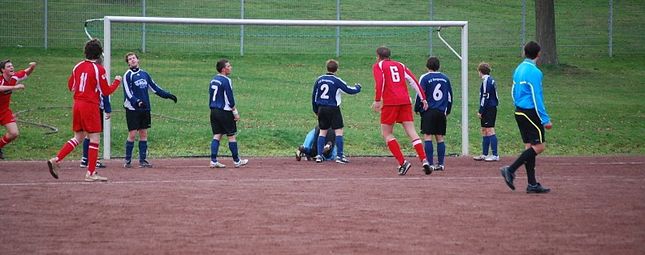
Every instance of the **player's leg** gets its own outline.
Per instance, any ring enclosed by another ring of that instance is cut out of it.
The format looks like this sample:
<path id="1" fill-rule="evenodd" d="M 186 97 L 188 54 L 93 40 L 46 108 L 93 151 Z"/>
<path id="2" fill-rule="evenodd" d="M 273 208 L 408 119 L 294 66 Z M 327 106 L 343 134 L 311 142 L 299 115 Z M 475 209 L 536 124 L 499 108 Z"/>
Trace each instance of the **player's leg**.
<path id="1" fill-rule="evenodd" d="M 128 129 L 128 136 L 125 145 L 125 150 L 124 167 L 129 168 L 131 167 L 132 152 L 133 152 L 135 138 L 139 128 L 139 122 L 137 118 L 137 111 L 126 110 L 126 121 Z"/>
<path id="2" fill-rule="evenodd" d="M 139 139 L 138 147 L 139 151 L 139 167 L 142 168 L 148 168 L 152 167 L 152 163 L 151 165 L 147 160 L 148 143 L 147 142 L 148 133 L 147 129 L 140 129 L 139 131 L 138 129 Z"/>

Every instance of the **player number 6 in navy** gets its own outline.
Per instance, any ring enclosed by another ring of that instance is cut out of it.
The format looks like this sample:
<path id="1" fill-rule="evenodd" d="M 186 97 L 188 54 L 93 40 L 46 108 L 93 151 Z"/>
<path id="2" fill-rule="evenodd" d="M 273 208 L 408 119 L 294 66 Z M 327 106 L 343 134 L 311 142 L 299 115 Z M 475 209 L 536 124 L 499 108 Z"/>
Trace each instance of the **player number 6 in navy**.
<path id="1" fill-rule="evenodd" d="M 441 100 L 443 96 L 443 92 L 440 90 L 441 86 L 440 82 L 435 88 L 433 92 L 433 98 L 435 101 L 439 101 Z"/>
<path id="2" fill-rule="evenodd" d="M 320 89 L 322 92 L 320 96 L 321 99 L 329 99 L 329 94 L 328 96 L 329 90 L 329 85 L 325 84 L 321 85 Z"/>

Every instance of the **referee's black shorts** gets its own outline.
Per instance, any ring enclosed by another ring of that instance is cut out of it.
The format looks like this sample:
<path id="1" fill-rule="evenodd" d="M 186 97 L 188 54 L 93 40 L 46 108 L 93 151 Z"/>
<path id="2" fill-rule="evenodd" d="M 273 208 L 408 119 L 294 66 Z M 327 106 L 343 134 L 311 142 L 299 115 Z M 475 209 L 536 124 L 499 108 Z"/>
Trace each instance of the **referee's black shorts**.
<path id="1" fill-rule="evenodd" d="M 545 133 L 543 125 L 542 125 L 536 109 L 530 109 L 516 108 L 515 114 L 515 118 L 519 128 L 522 139 L 525 144 L 531 144 L 533 145 L 540 144 L 545 142 Z"/>
<path id="2" fill-rule="evenodd" d="M 438 110 L 433 109 L 429 109 L 421 114 L 421 133 L 427 135 L 441 135 L 445 136 L 447 123 L 446 115 L 442 112 Z"/>
<path id="3" fill-rule="evenodd" d="M 210 121 L 213 134 L 221 134 L 231 136 L 236 134 L 237 132 L 236 122 L 233 115 L 232 111 L 227 111 L 217 108 L 213 108 L 215 109 L 211 109 L 210 117 Z"/>
<path id="4" fill-rule="evenodd" d="M 481 115 L 481 119 L 480 121 L 481 127 L 488 128 L 490 128 L 495 127 L 497 111 L 497 107 L 492 107 L 494 108 L 486 108 L 486 111 Z"/>
<path id="5" fill-rule="evenodd" d="M 318 120 L 320 129 L 328 129 L 330 128 L 335 129 L 339 129 L 344 127 L 343 119 L 342 114 L 339 107 L 323 106 L 319 106 L 318 111 Z"/>
<path id="6" fill-rule="evenodd" d="M 126 109 L 126 118 L 128 129 L 129 131 L 145 129 L 149 129 L 151 126 L 151 116 L 150 111 L 134 111 Z"/>

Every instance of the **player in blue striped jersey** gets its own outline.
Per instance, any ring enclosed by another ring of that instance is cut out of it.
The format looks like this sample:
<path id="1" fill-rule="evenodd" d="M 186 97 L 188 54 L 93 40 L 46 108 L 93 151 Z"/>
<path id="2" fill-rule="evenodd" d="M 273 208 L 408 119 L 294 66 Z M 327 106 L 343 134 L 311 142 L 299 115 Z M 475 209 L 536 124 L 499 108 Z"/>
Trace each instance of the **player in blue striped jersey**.
<path id="1" fill-rule="evenodd" d="M 317 147 L 318 154 L 315 161 L 320 164 L 324 159 L 322 153 L 325 142 L 325 137 L 329 128 L 333 128 L 336 135 L 335 139 L 337 151 L 336 162 L 343 164 L 350 162 L 344 154 L 343 135 L 343 128 L 344 126 L 342 114 L 340 109 L 341 99 L 341 92 L 349 94 L 356 94 L 361 91 L 361 87 L 358 83 L 353 87 L 348 85 L 340 78 L 335 75 L 339 66 L 337 61 L 332 59 L 326 62 L 327 74 L 319 76 L 314 85 L 312 95 L 312 100 L 313 112 L 317 115 L 320 131 L 318 138 Z"/>
<path id="2" fill-rule="evenodd" d="M 426 64 L 428 72 L 420 77 L 420 85 L 427 97 L 428 109 L 424 111 L 421 99 L 417 94 L 415 105 L 415 111 L 421 115 L 421 131 L 424 135 L 424 144 L 427 162 L 423 162 L 425 174 L 430 174 L 433 170 L 442 172 L 445 168 L 444 164 L 445 156 L 445 145 L 444 138 L 446 133 L 447 117 L 450 114 L 452 106 L 452 90 L 449 78 L 444 74 L 439 72 L 440 66 L 440 62 L 438 58 L 434 57 L 429 57 Z M 433 146 L 432 139 L 433 135 L 437 143 L 437 156 L 438 164 L 433 166 Z"/>
<path id="3" fill-rule="evenodd" d="M 497 112 L 498 98 L 496 90 L 496 84 L 494 79 L 490 74 L 491 69 L 489 63 L 480 63 L 478 67 L 479 76 L 482 80 L 480 88 L 480 106 L 477 115 L 480 120 L 482 139 L 482 155 L 472 158 L 477 161 L 484 161 L 488 162 L 499 161 L 499 157 L 497 147 L 498 143 L 494 128 L 495 126 Z M 492 155 L 488 155 L 489 147 L 492 149 Z"/>
<path id="4" fill-rule="evenodd" d="M 147 143 L 148 130 L 151 126 L 151 117 L 150 113 L 151 107 L 148 90 L 165 99 L 170 99 L 177 103 L 177 97 L 163 89 L 155 83 L 147 72 L 140 68 L 138 55 L 134 52 L 130 52 L 125 55 L 125 62 L 128 63 L 129 68 L 125 73 L 123 77 L 124 81 L 124 101 L 123 105 L 126 111 L 126 119 L 129 132 L 125 147 L 125 162 L 124 167 L 131 168 L 131 160 L 135 137 L 138 132 L 139 136 L 139 167 L 144 168 L 148 168 L 153 166 L 146 160 L 148 144 Z"/>
<path id="5" fill-rule="evenodd" d="M 515 70 L 513 77 L 512 95 L 515 106 L 515 117 L 522 139 L 525 144 L 525 150 L 510 166 L 506 166 L 500 169 L 502 175 L 508 187 L 514 190 L 515 188 L 513 181 L 515 177 L 515 172 L 520 166 L 524 164 L 527 172 L 528 185 L 526 189 L 527 193 L 546 193 L 551 190 L 544 187 L 536 181 L 535 170 L 536 156 L 545 150 L 545 128 L 549 130 L 552 126 L 550 118 L 546 111 L 543 99 L 542 83 L 543 75 L 536 65 L 541 49 L 538 43 L 532 41 L 525 44 L 524 51 L 526 58 Z"/>
<path id="6" fill-rule="evenodd" d="M 247 164 L 248 160 L 239 158 L 238 145 L 236 138 L 237 128 L 236 123 L 240 118 L 233 93 L 233 87 L 231 79 L 228 77 L 232 71 L 232 66 L 227 59 L 221 59 L 217 62 L 216 67 L 218 74 L 213 77 L 209 85 L 209 106 L 211 110 L 210 116 L 210 120 L 213 136 L 211 143 L 211 155 L 210 168 L 223 168 L 227 166 L 219 162 L 217 158 L 220 142 L 222 135 L 227 135 L 229 148 L 236 168 Z"/>

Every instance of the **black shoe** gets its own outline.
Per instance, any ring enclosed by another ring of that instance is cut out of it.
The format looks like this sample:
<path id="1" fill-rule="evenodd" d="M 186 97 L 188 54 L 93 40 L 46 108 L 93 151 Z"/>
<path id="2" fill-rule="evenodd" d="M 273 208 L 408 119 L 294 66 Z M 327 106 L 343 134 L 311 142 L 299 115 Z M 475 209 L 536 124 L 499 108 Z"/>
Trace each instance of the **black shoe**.
<path id="1" fill-rule="evenodd" d="M 500 168 L 500 170 L 501 174 L 505 181 L 505 182 L 507 185 L 511 190 L 515 190 L 515 185 L 514 187 L 513 181 L 515 177 L 515 175 L 509 171 L 509 167 L 507 166 Z"/>
<path id="2" fill-rule="evenodd" d="M 398 168 L 398 174 L 402 176 L 406 174 L 411 167 L 411 165 L 406 159 L 403 164 Z"/>
<path id="3" fill-rule="evenodd" d="M 140 160 L 139 164 L 139 168 L 152 168 L 152 164 L 151 164 L 146 160 Z"/>
<path id="4" fill-rule="evenodd" d="M 532 185 L 530 183 L 527 187 L 526 192 L 529 193 L 546 193 L 550 192 L 550 189 L 548 188 L 543 187 L 540 183 L 535 184 L 537 185 Z"/>

